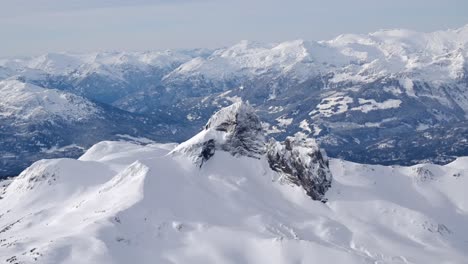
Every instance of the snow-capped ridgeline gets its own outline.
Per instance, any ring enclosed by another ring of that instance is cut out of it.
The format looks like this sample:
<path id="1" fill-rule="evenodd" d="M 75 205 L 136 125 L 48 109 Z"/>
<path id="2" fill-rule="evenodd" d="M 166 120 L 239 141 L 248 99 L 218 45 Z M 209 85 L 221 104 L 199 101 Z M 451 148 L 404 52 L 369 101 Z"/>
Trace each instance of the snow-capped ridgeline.
<path id="1" fill-rule="evenodd" d="M 466 193 L 468 182 L 468 158 L 460 158 L 446 166 L 422 165 L 407 167 L 391 167 L 364 165 L 333 159 L 329 162 L 334 181 L 326 194 L 327 203 L 312 200 L 301 187 L 282 180 L 281 175 L 271 169 L 267 159 L 233 155 L 220 149 L 200 167 L 188 155 L 172 155 L 175 145 L 151 144 L 143 146 L 125 142 L 101 142 L 92 147 L 79 160 L 63 159 L 38 161 L 11 182 L 2 182 L 0 192 L 0 260 L 7 263 L 207 263 L 360 263 L 467 263 L 468 207 Z"/>
<path id="2" fill-rule="evenodd" d="M 129 67 L 142 70 L 154 67 L 169 70 L 164 80 L 184 79 L 202 76 L 207 79 L 220 80 L 257 76 L 265 73 L 286 74 L 301 81 L 315 74 L 335 73 L 332 82 L 353 81 L 372 81 L 384 76 L 395 75 L 421 80 L 438 82 L 457 79 L 463 77 L 465 64 L 468 54 L 468 25 L 458 29 L 425 33 L 406 30 L 383 30 L 368 34 L 346 34 L 327 41 L 309 41 L 299 40 L 276 43 L 262 43 L 243 41 L 233 46 L 212 51 L 204 50 L 133 52 L 107 52 L 84 54 L 60 53 L 52 53 L 36 57 L 28 58 L 0 59 L 0 75 L 12 75 L 33 74 L 37 70 L 46 74 L 59 75 L 73 74 L 77 76 L 85 76 L 96 73 L 116 78 L 122 75 L 122 71 Z"/>
<path id="3" fill-rule="evenodd" d="M 384 30 L 364 35 L 356 35 L 350 34 L 342 35 L 330 41 L 322 42 L 324 44 L 339 49 L 340 53 L 351 58 L 353 63 L 357 63 L 359 70 L 350 71 L 364 79 L 366 75 L 378 77 L 389 76 L 387 75 L 398 74 L 418 80 L 429 81 L 436 81 L 440 82 L 457 79 L 463 77 L 465 67 L 465 62 L 468 56 L 468 25 L 458 29 L 452 30 L 424 33 L 401 29 L 397 30 Z M 352 76 L 343 76 L 348 78 Z"/>
<path id="4" fill-rule="evenodd" d="M 195 56 L 201 55 L 207 52 L 203 50 L 183 51 L 177 51 L 167 50 L 165 51 L 127 52 L 105 52 L 85 53 L 81 54 L 77 53 L 50 53 L 35 57 L 0 59 L 0 68 L 10 69 L 10 74 L 30 77 L 36 70 L 44 74 L 57 75 L 73 75 L 78 78 L 80 76 L 84 77 L 90 74 L 95 73 L 115 78 L 119 77 L 125 69 L 132 68 L 142 70 L 146 70 L 150 67 L 163 68 L 168 68 L 176 66 L 191 59 Z"/>
<path id="5" fill-rule="evenodd" d="M 313 75 L 332 73 L 336 74 L 332 82 L 362 81 L 367 82 L 383 77 L 395 75 L 403 77 L 410 77 L 416 80 L 433 81 L 439 82 L 457 79 L 463 77 L 465 64 L 468 54 L 468 25 L 459 29 L 427 33 L 423 33 L 406 30 L 385 30 L 365 35 L 348 34 L 339 36 L 333 40 L 316 42 L 300 40 L 271 44 L 263 44 L 244 41 L 231 47 L 215 51 L 211 56 L 204 58 L 197 58 L 187 62 L 171 73 L 165 78 L 185 78 L 192 75 L 202 75 L 209 79 L 231 79 L 244 75 L 256 76 L 267 73 L 282 74 L 290 75 L 299 81 L 303 81 Z"/>
<path id="6" fill-rule="evenodd" d="M 99 111 L 95 105 L 86 99 L 76 95 L 52 89 L 48 89 L 31 84 L 22 82 L 15 80 L 4 80 L 0 82 L 0 109 L 0 117 L 20 120 L 24 122 L 29 121 L 36 122 L 49 121 L 55 118 L 59 118 L 66 121 L 80 121 L 99 114 Z"/>

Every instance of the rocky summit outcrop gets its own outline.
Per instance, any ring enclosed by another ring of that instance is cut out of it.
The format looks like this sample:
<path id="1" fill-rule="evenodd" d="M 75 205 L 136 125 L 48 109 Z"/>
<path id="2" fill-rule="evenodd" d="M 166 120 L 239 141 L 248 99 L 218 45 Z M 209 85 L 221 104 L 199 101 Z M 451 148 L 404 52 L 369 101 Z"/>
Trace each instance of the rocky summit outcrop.
<path id="1" fill-rule="evenodd" d="M 319 147 L 315 140 L 302 133 L 296 133 L 294 137 L 287 137 L 284 142 L 279 142 L 272 138 L 266 142 L 260 120 L 251 106 L 247 103 L 241 101 L 222 109 L 214 114 L 209 120 L 202 131 L 189 140 L 181 144 L 173 150 L 172 154 L 182 154 L 189 158 L 200 168 L 215 155 L 216 151 L 225 151 L 236 157 L 242 156 L 258 159 L 266 159 L 271 169 L 279 173 L 281 182 L 301 186 L 312 199 L 324 201 L 323 197 L 325 193 L 331 186 L 332 177 L 328 167 L 328 158 Z"/>
<path id="2" fill-rule="evenodd" d="M 326 201 L 323 197 L 326 191 L 331 187 L 332 177 L 331 173 L 329 169 L 328 160 L 325 153 L 321 150 L 315 140 L 307 137 L 302 133 L 298 133 L 293 137 L 287 137 L 284 142 L 278 142 L 271 139 L 267 146 L 267 157 L 271 168 L 282 176 L 280 180 L 295 184 L 302 187 L 310 197 L 316 200 Z"/>
<path id="3" fill-rule="evenodd" d="M 207 130 L 211 129 L 225 133 L 224 143 L 220 145 L 220 149 L 229 152 L 235 156 L 239 155 L 258 158 L 264 151 L 264 138 L 261 123 L 253 108 L 248 103 L 238 102 L 217 112 L 212 116 L 205 127 Z"/>
<path id="4" fill-rule="evenodd" d="M 265 152 L 265 141 L 260 121 L 253 108 L 247 103 L 241 102 L 237 102 L 216 112 L 209 120 L 202 131 L 192 138 L 178 146 L 173 152 L 176 153 L 185 153 L 200 167 L 213 156 L 216 150 L 220 150 L 228 152 L 234 156 L 245 156 L 259 159 Z"/>

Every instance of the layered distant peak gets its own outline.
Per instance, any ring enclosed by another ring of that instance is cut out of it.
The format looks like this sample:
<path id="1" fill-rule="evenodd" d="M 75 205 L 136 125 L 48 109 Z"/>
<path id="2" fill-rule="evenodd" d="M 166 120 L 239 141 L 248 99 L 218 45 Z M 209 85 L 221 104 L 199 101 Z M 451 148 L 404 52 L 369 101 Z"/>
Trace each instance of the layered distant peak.
<path id="1" fill-rule="evenodd" d="M 163 51 L 131 52 L 105 52 L 83 53 L 50 53 L 35 57 L 28 57 L 0 59 L 0 78 L 5 78 L 18 75 L 24 78 L 34 80 L 47 80 L 52 77 L 57 76 L 62 76 L 75 79 L 83 79 L 94 74 L 99 76 L 103 76 L 117 80 L 125 79 L 126 73 L 132 71 L 151 73 L 157 71 L 170 72 L 181 64 L 190 60 L 195 57 L 206 56 L 207 50 L 167 50 Z M 2 67 L 9 70 L 4 77 L 1 70 Z"/>
<path id="2" fill-rule="evenodd" d="M 69 73 L 77 69 L 83 63 L 82 59 L 78 56 L 65 53 L 49 53 L 33 58 L 29 61 L 25 63 L 28 68 L 35 69 L 39 69 L 49 73 L 60 73 L 64 74 Z"/>
<path id="3" fill-rule="evenodd" d="M 173 152 L 186 153 L 194 162 L 200 166 L 214 155 L 216 150 L 220 150 L 228 152 L 235 156 L 244 156 L 258 158 L 264 153 L 264 135 L 260 121 L 253 108 L 248 103 L 242 102 L 237 102 L 216 112 L 209 120 L 202 131 L 191 139 L 178 146 Z"/>
<path id="4" fill-rule="evenodd" d="M 401 29 L 389 30 L 382 30 L 368 34 L 345 34 L 328 41 L 309 41 L 297 40 L 278 43 L 260 43 L 244 41 L 230 47 L 218 49 L 207 57 L 198 57 L 184 63 L 178 68 L 166 75 L 164 80 L 167 85 L 175 83 L 189 83 L 193 86 L 200 87 L 208 86 L 212 83 L 218 86 L 223 82 L 232 82 L 240 78 L 244 80 L 268 77 L 274 80 L 280 76 L 299 82 L 304 82 L 319 76 L 328 75 L 335 76 L 331 79 L 332 83 L 347 82 L 351 80 L 362 82 L 372 82 L 381 78 L 391 76 L 409 76 L 415 79 L 432 82 L 459 80 L 464 70 L 463 66 L 467 55 L 468 31 L 466 26 L 455 30 L 440 31 L 429 33 L 419 32 Z"/>
<path id="5" fill-rule="evenodd" d="M 270 141 L 267 147 L 267 155 L 270 166 L 273 170 L 278 172 L 282 176 L 281 180 L 300 186 L 301 186 L 312 199 L 324 201 L 323 197 L 327 190 L 331 187 L 332 177 L 328 163 L 328 159 L 324 153 L 320 149 L 318 145 L 314 139 L 308 137 L 302 133 L 298 133 L 293 137 L 287 137 L 285 141 L 281 143 L 273 140 Z"/>
<path id="6" fill-rule="evenodd" d="M 9 79 L 9 80 L 0 81 L 0 97 L 4 99 L 0 101 L 0 117 L 7 118 L 14 118 L 20 120 L 42 120 L 48 118 L 59 118 L 68 121 L 77 121 L 84 120 L 96 115 L 99 111 L 95 105 L 85 98 L 72 94 L 57 90 L 44 88 L 31 84 Z"/>
<path id="7" fill-rule="evenodd" d="M 248 55 L 253 51 L 261 52 L 271 48 L 275 45 L 274 44 L 270 44 L 252 41 L 247 40 L 243 40 L 238 43 L 232 46 L 225 49 L 219 49 L 212 54 L 217 56 L 224 57 L 237 57 L 243 55 Z"/>

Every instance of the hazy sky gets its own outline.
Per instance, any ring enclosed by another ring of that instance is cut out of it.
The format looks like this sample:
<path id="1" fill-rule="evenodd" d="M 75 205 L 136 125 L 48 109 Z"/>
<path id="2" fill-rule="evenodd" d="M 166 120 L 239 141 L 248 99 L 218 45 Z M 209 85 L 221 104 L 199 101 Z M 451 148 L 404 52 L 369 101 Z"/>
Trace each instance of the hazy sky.
<path id="1" fill-rule="evenodd" d="M 283 0 L 106 0 L 0 0 L 0 56 L 31 55 L 56 51 L 129 50 L 144 50 L 174 48 L 215 47 L 233 44 L 244 39 L 266 42 L 296 39 L 316 40 L 329 39 L 343 33 L 368 33 L 379 29 L 404 28 L 422 31 L 430 31 L 460 27 L 468 23 L 468 0 Z"/>

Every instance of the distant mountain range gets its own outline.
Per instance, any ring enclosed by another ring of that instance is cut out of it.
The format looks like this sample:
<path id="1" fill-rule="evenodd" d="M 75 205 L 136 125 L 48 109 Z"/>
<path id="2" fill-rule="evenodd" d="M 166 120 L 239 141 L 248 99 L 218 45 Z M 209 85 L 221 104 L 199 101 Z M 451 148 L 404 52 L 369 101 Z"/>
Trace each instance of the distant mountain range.
<path id="1" fill-rule="evenodd" d="M 262 118 L 264 130 L 279 140 L 298 131 L 314 136 L 330 156 L 366 163 L 393 164 L 413 164 L 423 161 L 445 163 L 459 156 L 468 155 L 468 25 L 458 29 L 426 33 L 403 30 L 386 30 L 364 35 L 342 35 L 332 40 L 314 42 L 300 40 L 268 44 L 243 41 L 231 47 L 209 50 L 192 50 L 137 52 L 104 52 L 88 54 L 55 53 L 31 58 L 14 58 L 0 59 L 0 136 L 1 176 L 15 175 L 33 161 L 43 157 L 69 156 L 76 157 L 93 144 L 103 139 L 134 138 L 147 138 L 159 141 L 182 141 L 199 130 L 215 110 L 240 100 L 248 101 Z"/>

